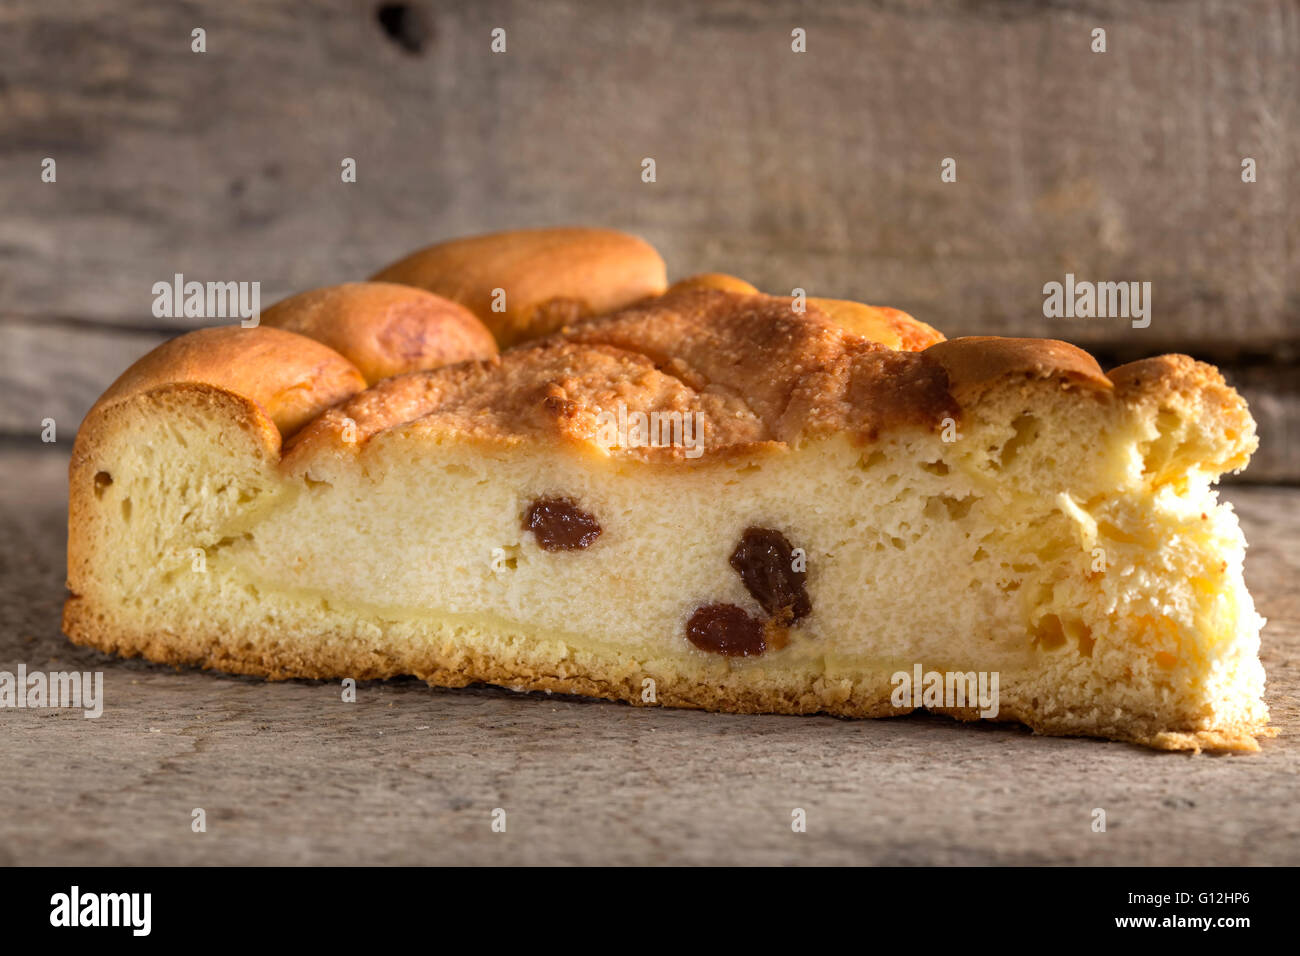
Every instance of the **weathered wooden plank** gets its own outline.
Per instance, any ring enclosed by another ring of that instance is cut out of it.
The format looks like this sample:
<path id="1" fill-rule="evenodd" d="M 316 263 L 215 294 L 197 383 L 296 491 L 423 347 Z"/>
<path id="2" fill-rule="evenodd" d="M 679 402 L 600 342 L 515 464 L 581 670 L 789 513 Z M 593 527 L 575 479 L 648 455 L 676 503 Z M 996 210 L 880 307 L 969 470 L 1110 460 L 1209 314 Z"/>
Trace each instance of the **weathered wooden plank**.
<path id="1" fill-rule="evenodd" d="M 50 418 L 55 422 L 55 441 L 71 444 L 81 420 L 99 395 L 135 360 L 166 339 L 166 334 L 146 331 L 126 332 L 89 323 L 71 325 L 48 321 L 9 321 L 0 315 L 0 396 L 0 433 L 38 439 Z"/>
<path id="2" fill-rule="evenodd" d="M 1245 398 L 1257 423 L 1260 445 L 1246 472 L 1232 479 L 1239 481 L 1300 483 L 1300 367 L 1293 365 L 1278 367 L 1250 365 L 1223 369 L 1226 378 Z"/>
<path id="3" fill-rule="evenodd" d="M 1300 154 L 1300 17 L 1292 0 L 1027 4 L 907 2 L 597 4 L 570 0 L 413 3 L 415 25 L 388 37 L 369 2 L 128 5 L 10 0 L 0 19 L 0 313 L 68 315 L 150 325 L 151 284 L 179 272 L 196 279 L 261 280 L 265 299 L 362 275 L 435 238 L 515 226 L 587 221 L 638 231 L 662 248 L 675 276 L 704 269 L 731 270 L 772 291 L 803 289 L 905 307 L 951 334 L 1004 333 L 1165 346 L 1269 344 L 1295 339 L 1300 308 L 1300 222 L 1292 203 Z M 1041 288 L 1071 272 L 1081 279 L 1152 282 L 1152 325 L 1137 330 L 1121 319 L 1045 319 Z M 44 156 L 57 158 L 58 183 L 39 182 Z M 358 160 L 358 182 L 340 182 L 342 158 Z M 190 52 L 190 30 L 207 29 L 207 53 Z M 1091 30 L 1107 29 L 1107 53 L 1090 52 Z M 489 50 L 492 28 L 507 29 L 506 53 Z M 807 54 L 790 51 L 793 28 L 807 30 Z M 939 181 L 944 157 L 957 160 L 957 182 Z M 1244 156 L 1257 160 L 1257 183 L 1241 182 Z M 657 182 L 641 182 L 642 158 L 656 159 Z"/>
<path id="4" fill-rule="evenodd" d="M 712 715 L 480 689 L 432 690 L 413 680 L 362 684 L 355 704 L 344 704 L 336 684 L 296 681 L 277 684 L 122 661 L 70 645 L 60 634 L 66 490 L 64 455 L 7 449 L 0 459 L 0 669 L 93 670 L 104 672 L 104 714 L 96 721 L 68 711 L 0 711 L 0 765 L 13 769 L 0 789 L 0 864 L 949 864 L 1300 864 L 1300 831 L 1293 807 L 1295 775 L 1300 768 L 1300 605 L 1293 585 L 1300 570 L 1300 511 L 1295 490 L 1236 488 L 1231 491 L 1251 543 L 1246 575 L 1268 623 L 1263 648 L 1273 720 L 1282 733 L 1255 756 L 1220 758 L 1153 753 L 1123 744 L 1037 737 L 1011 727 L 969 725 L 924 717 L 859 722 L 817 718 Z M 491 812 L 500 806 L 509 814 L 506 834 L 490 831 Z M 809 831 L 791 834 L 791 808 L 805 808 Z M 1107 833 L 1090 831 L 1094 807 L 1107 810 Z M 207 833 L 191 832 L 191 812 L 206 810 Z"/>

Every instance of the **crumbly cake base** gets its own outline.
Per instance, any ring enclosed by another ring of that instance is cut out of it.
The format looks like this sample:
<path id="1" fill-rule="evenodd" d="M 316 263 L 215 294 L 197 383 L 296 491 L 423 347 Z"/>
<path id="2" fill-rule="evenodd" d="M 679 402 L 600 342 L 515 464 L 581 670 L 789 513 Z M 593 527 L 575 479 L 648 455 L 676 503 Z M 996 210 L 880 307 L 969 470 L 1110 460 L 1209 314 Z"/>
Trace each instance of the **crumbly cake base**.
<path id="1" fill-rule="evenodd" d="M 323 622 L 318 612 L 273 628 L 252 628 L 239 635 L 194 627 L 183 635 L 127 626 L 76 595 L 66 602 L 62 628 L 75 643 L 125 657 L 139 657 L 178 668 L 197 667 L 268 679 L 370 680 L 412 675 L 434 687 L 457 688 L 486 683 L 514 690 L 570 694 L 644 706 L 660 706 L 740 714 L 827 715 L 849 718 L 905 716 L 918 708 L 891 705 L 893 666 L 831 678 L 811 667 L 759 668 L 709 661 L 692 666 L 679 660 L 644 661 L 614 648 L 579 648 L 554 635 L 542 641 L 520 630 L 463 622 L 371 622 L 371 640 L 357 637 L 354 625 Z M 996 722 L 1022 724 L 1037 734 L 1051 736 L 1099 736 L 1167 751 L 1258 751 L 1257 737 L 1273 737 L 1275 730 L 1250 722 L 1208 730 L 1171 730 L 1133 720 L 1109 721 L 1098 715 L 1089 720 L 1076 714 L 1067 720 L 1046 719 L 1037 705 L 1037 688 L 1022 689 L 1004 677 Z M 976 708 L 924 708 L 970 723 L 983 719 Z M 654 680 L 654 700 L 646 699 L 646 678 Z"/>

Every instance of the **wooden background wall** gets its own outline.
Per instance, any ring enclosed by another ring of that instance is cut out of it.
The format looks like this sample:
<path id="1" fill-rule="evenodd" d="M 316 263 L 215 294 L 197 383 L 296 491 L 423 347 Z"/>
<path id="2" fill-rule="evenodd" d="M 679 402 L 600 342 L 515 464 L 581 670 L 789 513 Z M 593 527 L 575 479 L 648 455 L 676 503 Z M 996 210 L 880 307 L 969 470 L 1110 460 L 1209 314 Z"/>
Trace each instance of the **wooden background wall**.
<path id="1" fill-rule="evenodd" d="M 152 318 L 152 283 L 171 278 L 261 281 L 264 305 L 297 290 L 361 277 L 411 249 L 441 238 L 515 226 L 584 223 L 634 230 L 662 249 L 673 277 L 707 269 L 734 272 L 773 292 L 793 289 L 902 307 L 952 334 L 986 333 L 1060 337 L 1089 347 L 1107 364 L 1175 348 L 1218 363 L 1252 401 L 1265 442 L 1249 475 L 1256 480 L 1300 481 L 1296 375 L 1300 322 L 1300 226 L 1293 207 L 1300 153 L 1300 5 L 1294 0 L 1005 2 L 888 0 L 874 2 L 497 0 L 387 5 L 359 0 L 143 3 L 6 0 L 0 21 L 0 437 L 29 442 L 52 416 L 66 442 L 90 402 L 133 359 L 186 324 Z M 1083 279 L 1152 282 L 1152 325 L 1137 330 L 1121 319 L 1045 319 L 1042 286 L 1070 272 Z M 357 159 L 358 183 L 340 182 L 341 158 Z M 42 158 L 57 159 L 57 183 L 40 182 Z M 790 52 L 793 28 L 807 30 L 807 54 Z M 957 160 L 957 183 L 940 182 L 943 158 Z M 207 53 L 190 52 L 193 28 L 206 29 Z M 490 52 L 492 28 L 506 29 L 506 53 Z M 656 159 L 657 183 L 641 182 L 642 158 Z M 1242 183 L 1242 157 L 1256 159 L 1257 182 Z M 1107 53 L 1090 51 L 1095 27 L 1107 30 Z"/>

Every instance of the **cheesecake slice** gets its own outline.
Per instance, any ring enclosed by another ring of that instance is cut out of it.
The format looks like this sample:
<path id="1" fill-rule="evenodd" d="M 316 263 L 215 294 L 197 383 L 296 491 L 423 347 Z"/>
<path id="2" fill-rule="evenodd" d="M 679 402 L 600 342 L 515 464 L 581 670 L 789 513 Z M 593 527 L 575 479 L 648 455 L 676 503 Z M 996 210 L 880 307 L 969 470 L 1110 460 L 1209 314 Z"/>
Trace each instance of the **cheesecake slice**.
<path id="1" fill-rule="evenodd" d="M 541 337 L 519 339 L 541 313 L 499 318 L 483 289 L 512 287 L 508 267 L 473 274 L 480 291 L 449 296 L 443 270 L 422 320 L 406 318 L 408 369 L 368 328 L 395 295 L 389 284 L 356 284 L 323 319 L 283 308 L 274 327 L 208 329 L 168 342 L 125 373 L 86 417 L 71 462 L 68 636 L 109 652 L 275 678 L 380 678 L 409 673 L 441 687 L 481 683 L 720 711 L 884 717 L 923 708 L 965 719 L 1017 721 L 1040 733 L 1101 736 L 1167 749 L 1253 750 L 1268 733 L 1257 616 L 1241 575 L 1245 544 L 1230 506 L 1217 502 L 1215 479 L 1245 465 L 1257 439 L 1246 405 L 1211 366 L 1169 355 L 1102 372 L 1086 352 L 1054 340 L 943 337 L 903 313 L 844 301 L 770 297 L 731 277 L 708 275 L 648 292 L 615 269 L 615 290 L 600 285 L 601 268 L 575 269 L 542 300 L 601 302 L 608 314 L 547 322 Z M 452 297 L 513 347 L 495 355 Z M 347 356 L 349 336 L 364 338 L 368 376 Z M 464 353 L 431 346 L 445 323 Z M 564 236 L 545 247 L 563 262 Z"/>

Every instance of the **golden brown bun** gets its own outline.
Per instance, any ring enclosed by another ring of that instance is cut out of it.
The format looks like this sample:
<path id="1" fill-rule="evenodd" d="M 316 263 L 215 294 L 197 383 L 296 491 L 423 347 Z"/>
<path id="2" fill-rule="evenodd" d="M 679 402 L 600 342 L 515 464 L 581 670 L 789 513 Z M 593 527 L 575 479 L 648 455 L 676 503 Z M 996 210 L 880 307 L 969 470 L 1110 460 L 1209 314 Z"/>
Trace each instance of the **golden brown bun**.
<path id="1" fill-rule="evenodd" d="M 926 349 L 926 354 L 945 366 L 953 395 L 964 402 L 975 400 L 984 389 L 1008 376 L 1021 375 L 1032 379 L 1053 378 L 1094 389 L 1109 391 L 1112 385 L 1091 355 L 1071 344 L 1059 340 L 970 336 L 938 343 Z"/>
<path id="2" fill-rule="evenodd" d="M 501 348 L 548 333 L 568 323 L 603 314 L 666 290 L 665 265 L 655 249 L 639 238 L 616 231 L 587 228 L 558 228 L 511 231 L 455 240 L 433 245 L 406 257 L 375 274 L 374 280 L 400 283 L 425 289 L 465 305 L 491 330 Z M 492 311 L 497 289 L 504 290 L 504 311 Z"/>
<path id="3" fill-rule="evenodd" d="M 920 351 L 944 340 L 944 336 L 932 327 L 903 311 L 887 307 L 872 306 L 848 300 L 809 298 L 808 303 L 820 309 L 844 330 L 897 350 L 906 351 Z"/>
<path id="4" fill-rule="evenodd" d="M 286 438 L 325 409 L 365 389 L 367 382 L 355 366 L 334 350 L 304 336 L 274 328 L 225 326 L 194 331 L 163 343 L 128 368 L 97 401 L 86 420 L 103 409 L 159 387 L 187 383 L 213 386 L 256 402 Z"/>
<path id="5" fill-rule="evenodd" d="M 698 274 L 677 281 L 670 286 L 666 294 L 670 295 L 680 292 L 710 289 L 743 294 L 758 294 L 760 290 L 745 280 L 723 273 L 710 272 Z"/>
<path id="6" fill-rule="evenodd" d="M 347 283 L 308 291 L 281 301 L 262 314 L 261 324 L 307 336 L 332 348 L 356 365 L 369 385 L 392 376 L 468 360 L 489 358 L 497 354 L 496 343 L 488 329 L 467 309 L 453 301 L 411 286 L 382 282 Z"/>
<path id="7" fill-rule="evenodd" d="M 359 394 L 309 424 L 286 449 L 286 456 L 303 461 L 337 444 L 343 426 L 355 427 L 360 440 L 422 418 L 422 427 L 490 441 L 591 442 L 598 414 L 616 400 L 642 410 L 699 412 L 711 457 L 746 453 L 772 442 L 796 443 L 811 434 L 848 430 L 868 439 L 904 427 L 935 428 L 979 403 L 990 390 L 1016 390 L 1015 379 L 1058 381 L 1062 386 L 1105 395 L 1117 391 L 1111 380 L 1123 381 L 1118 398 L 1169 403 L 1179 391 L 1210 398 L 1219 406 L 1219 418 L 1241 434 L 1224 436 L 1245 462 L 1240 437 L 1250 429 L 1246 406 L 1211 368 L 1184 356 L 1167 356 L 1123 367 L 1107 378 L 1089 353 L 1062 341 L 975 336 L 940 342 L 919 351 L 892 349 L 846 332 L 817 306 L 802 314 L 791 311 L 789 298 L 731 293 L 696 285 L 565 329 L 561 334 L 514 348 L 498 359 L 394 379 Z M 682 449 L 670 446 L 625 452 L 646 459 L 684 461 Z"/>
<path id="8" fill-rule="evenodd" d="M 944 336 L 932 327 L 897 309 L 867 305 L 853 301 L 815 297 L 807 299 L 807 304 L 818 309 L 844 330 L 881 344 L 891 349 L 906 351 L 919 351 L 944 340 Z M 759 290 L 748 281 L 723 273 L 701 273 L 673 283 L 665 294 L 671 296 L 682 292 L 712 290 L 741 294 L 758 294 Z"/>
<path id="9" fill-rule="evenodd" d="M 312 422 L 285 451 L 302 460 L 336 444 L 343 425 L 354 426 L 362 442 L 380 432 L 423 418 L 426 426 L 494 441 L 524 440 L 590 442 L 598 414 L 616 399 L 641 410 L 700 412 L 711 457 L 748 452 L 768 442 L 794 443 L 815 433 L 847 429 L 869 439 L 902 427 L 934 428 L 978 402 L 988 389 L 1007 386 L 1007 378 L 1054 379 L 1068 386 L 1110 393 L 1114 388 L 1090 355 L 1064 341 L 972 336 L 938 343 L 920 351 L 893 349 L 846 332 L 816 305 L 803 314 L 792 312 L 789 298 L 726 292 L 698 285 L 571 327 L 556 336 L 514 348 L 496 360 L 395 379 L 356 396 Z M 637 449 L 638 458 L 684 460 L 680 447 Z M 1157 373 L 1142 387 L 1163 394 L 1165 378 Z M 1244 406 L 1236 396 L 1224 399 L 1225 409 L 1244 416 Z"/>

